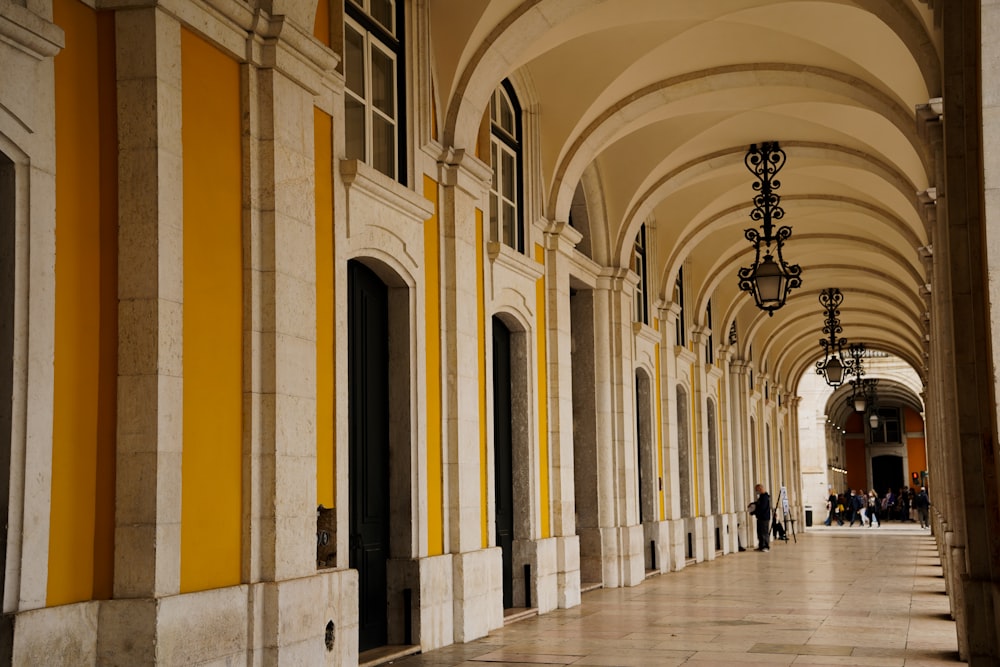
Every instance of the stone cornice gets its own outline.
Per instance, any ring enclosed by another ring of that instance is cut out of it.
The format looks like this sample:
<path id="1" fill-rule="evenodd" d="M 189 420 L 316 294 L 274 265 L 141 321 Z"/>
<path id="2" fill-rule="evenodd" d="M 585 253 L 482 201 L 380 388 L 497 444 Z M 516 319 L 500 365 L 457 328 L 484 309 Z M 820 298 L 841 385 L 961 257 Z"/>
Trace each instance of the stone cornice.
<path id="1" fill-rule="evenodd" d="M 25 8 L 6 0 L 0 12 L 0 40 L 14 47 L 37 60 L 55 56 L 65 45 L 64 30 Z"/>
<path id="2" fill-rule="evenodd" d="M 500 267 L 507 269 L 520 276 L 532 281 L 536 281 L 544 276 L 544 265 L 531 259 L 503 243 L 492 241 L 487 244 L 487 252 L 490 260 Z"/>
<path id="3" fill-rule="evenodd" d="M 463 149 L 444 148 L 437 158 L 438 172 L 438 178 L 441 184 L 447 187 L 458 187 L 470 196 L 478 198 L 484 194 L 488 188 L 492 175 L 492 168 L 473 154 L 467 152 Z"/>
<path id="4" fill-rule="evenodd" d="M 348 192 L 355 189 L 365 193 L 377 200 L 383 205 L 393 209 L 416 222 L 421 223 L 434 214 L 434 204 L 422 196 L 406 188 L 360 160 L 353 159 L 340 161 L 340 172 Z"/>

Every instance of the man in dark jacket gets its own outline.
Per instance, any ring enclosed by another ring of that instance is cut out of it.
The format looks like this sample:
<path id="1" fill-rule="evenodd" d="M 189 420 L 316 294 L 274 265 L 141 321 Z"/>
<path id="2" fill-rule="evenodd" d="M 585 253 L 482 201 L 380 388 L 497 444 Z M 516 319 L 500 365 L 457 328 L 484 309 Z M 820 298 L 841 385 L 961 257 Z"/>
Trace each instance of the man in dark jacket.
<path id="1" fill-rule="evenodd" d="M 765 491 L 762 485 L 758 483 L 755 486 L 755 492 L 758 494 L 755 502 L 750 504 L 748 508 L 757 520 L 757 528 L 758 546 L 756 550 L 765 552 L 769 551 L 769 543 L 771 511 L 771 503 L 769 494 Z"/>
<path id="2" fill-rule="evenodd" d="M 925 487 L 921 487 L 919 492 L 914 497 L 912 502 L 914 509 L 916 509 L 921 528 L 929 527 L 928 509 L 930 504 L 928 495 Z"/>

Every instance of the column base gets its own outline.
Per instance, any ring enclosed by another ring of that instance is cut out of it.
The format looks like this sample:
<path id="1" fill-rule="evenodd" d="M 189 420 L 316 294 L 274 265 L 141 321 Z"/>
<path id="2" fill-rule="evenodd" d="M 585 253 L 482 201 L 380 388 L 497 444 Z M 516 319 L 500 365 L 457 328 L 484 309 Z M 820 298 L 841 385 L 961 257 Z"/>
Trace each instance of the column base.
<path id="1" fill-rule="evenodd" d="M 502 550 L 497 547 L 452 555 L 454 596 L 453 600 L 454 630 L 454 641 L 460 643 L 465 643 L 487 635 L 490 631 L 503 626 Z"/>
<path id="2" fill-rule="evenodd" d="M 167 664 L 295 664 L 328 665 L 357 663 L 358 603 L 357 572 L 352 570 L 332 570 L 293 580 L 226 587 L 159 598 L 92 601 L 28 611 L 16 615 L 13 642 L 13 664 L 65 664 L 115 666 Z"/>

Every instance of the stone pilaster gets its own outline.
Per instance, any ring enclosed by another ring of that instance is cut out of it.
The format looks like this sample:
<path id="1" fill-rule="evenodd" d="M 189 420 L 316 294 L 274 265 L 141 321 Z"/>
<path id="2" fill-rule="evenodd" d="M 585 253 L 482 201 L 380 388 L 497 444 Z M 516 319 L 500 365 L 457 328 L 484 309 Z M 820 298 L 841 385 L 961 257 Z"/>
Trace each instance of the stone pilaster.
<path id="1" fill-rule="evenodd" d="M 630 352 L 625 348 L 631 337 L 632 292 L 637 276 L 626 269 L 612 270 L 600 277 L 595 295 L 595 340 L 601 340 L 601 329 L 606 321 L 608 348 L 605 360 L 598 353 L 597 384 L 598 406 L 606 406 L 598 415 L 598 482 L 603 581 L 606 587 L 634 586 L 644 581 L 643 531 L 638 522 L 636 454 L 634 450 L 632 414 L 634 378 Z"/>
<path id="2" fill-rule="evenodd" d="M 990 282 L 995 256 L 989 245 L 996 242 L 985 206 L 984 178 L 996 181 L 994 136 L 997 131 L 995 92 L 989 82 L 998 49 L 980 36 L 981 20 L 995 26 L 996 3 L 955 3 L 942 7 L 943 79 L 948 84 L 942 95 L 943 161 L 937 163 L 944 172 L 944 179 L 938 183 L 938 217 L 944 218 L 943 235 L 935 235 L 935 247 L 944 249 L 949 261 L 942 273 L 935 268 L 935 275 L 948 274 L 946 324 L 951 328 L 952 344 L 944 355 L 953 365 L 945 377 L 960 378 L 946 408 L 954 415 L 954 437 L 947 442 L 956 454 L 958 508 L 964 516 L 955 522 L 956 552 L 952 562 L 966 571 L 957 573 L 962 584 L 951 589 L 958 595 L 957 620 L 960 656 L 972 665 L 995 664 L 1000 658 L 1000 612 L 995 575 L 1000 569 L 1000 556 L 994 546 L 1000 541 L 1000 497 L 998 464 L 997 407 L 992 401 L 998 382 L 987 369 L 994 368 L 997 349 L 985 333 L 990 331 Z M 988 245 L 984 262 L 982 241 Z"/>
<path id="3" fill-rule="evenodd" d="M 454 640 L 466 643 L 502 625 L 501 551 L 483 543 L 481 486 L 480 482 L 481 450 L 478 444 L 481 440 L 479 406 L 481 386 L 487 379 L 480 377 L 478 340 L 482 326 L 489 341 L 490 322 L 480 320 L 477 280 L 470 280 L 470 267 L 476 267 L 477 251 L 484 257 L 488 231 L 485 220 L 481 238 L 482 246 L 477 248 L 476 210 L 482 206 L 490 176 L 489 167 L 463 150 L 449 150 L 439 158 L 439 179 L 442 190 L 440 211 L 442 355 L 442 365 L 451 375 L 442 379 L 442 446 L 446 494 L 445 551 L 454 554 Z M 493 523 L 488 526 L 489 544 L 495 544 Z M 487 499 L 492 498 L 493 484 L 489 481 Z"/>
<path id="4" fill-rule="evenodd" d="M 118 600 L 153 598 L 176 594 L 179 590 L 183 389 L 182 369 L 183 349 L 183 246 L 180 30 L 178 22 L 157 8 L 143 8 L 117 12 L 119 136 L 119 368 L 114 596 Z M 152 649 L 155 615 L 138 614 L 133 618 L 134 642 Z M 155 114 L 136 114 L 139 108 L 157 109 Z M 142 629 L 134 628 L 145 618 Z"/>
<path id="5" fill-rule="evenodd" d="M 746 526 L 748 519 L 746 508 L 752 493 L 752 484 L 749 473 L 749 440 L 747 436 L 749 426 L 747 407 L 749 401 L 747 376 L 749 371 L 749 365 L 743 360 L 732 360 L 729 365 L 730 409 L 732 420 L 730 432 L 733 450 L 733 488 L 734 508 L 737 514 L 738 533 L 744 547 L 748 545 Z"/>
<path id="6" fill-rule="evenodd" d="M 579 539 L 576 534 L 575 508 L 572 373 L 573 364 L 570 298 L 570 269 L 575 246 L 582 238 L 582 234 L 563 221 L 548 225 L 544 233 L 546 281 L 546 317 L 548 349 L 547 373 L 549 402 L 548 437 L 551 464 L 550 479 L 551 528 L 558 555 L 556 590 L 557 605 L 563 609 L 580 603 Z"/>

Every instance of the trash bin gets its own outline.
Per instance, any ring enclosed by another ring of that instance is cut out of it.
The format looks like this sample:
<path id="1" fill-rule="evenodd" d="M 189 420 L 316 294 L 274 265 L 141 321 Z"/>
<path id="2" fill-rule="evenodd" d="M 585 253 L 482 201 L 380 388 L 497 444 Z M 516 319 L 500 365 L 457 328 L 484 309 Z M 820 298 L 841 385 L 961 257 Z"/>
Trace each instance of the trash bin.
<path id="1" fill-rule="evenodd" d="M 811 527 L 813 524 L 813 515 L 811 506 L 805 506 L 805 523 L 806 527 Z"/>

